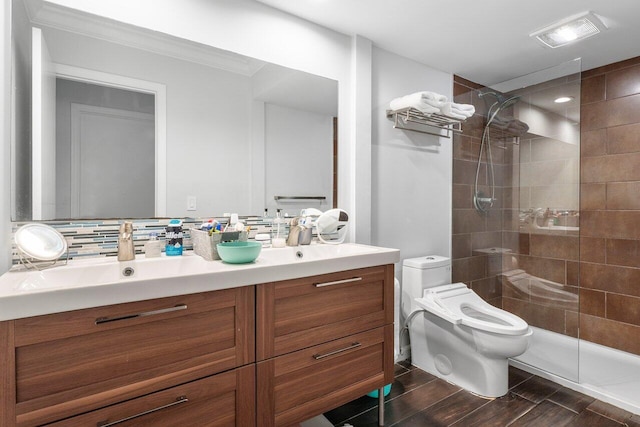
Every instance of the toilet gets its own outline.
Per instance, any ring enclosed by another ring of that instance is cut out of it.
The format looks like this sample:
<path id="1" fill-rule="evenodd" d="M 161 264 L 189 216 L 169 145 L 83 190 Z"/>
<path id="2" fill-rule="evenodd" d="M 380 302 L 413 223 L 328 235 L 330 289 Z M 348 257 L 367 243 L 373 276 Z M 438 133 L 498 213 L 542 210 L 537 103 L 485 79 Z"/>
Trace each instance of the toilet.
<path id="1" fill-rule="evenodd" d="M 517 316 L 489 304 L 463 283 L 451 283 L 451 263 L 449 258 L 435 255 L 403 260 L 401 302 L 402 312 L 409 329 L 412 365 L 480 396 L 493 398 L 505 395 L 508 390 L 508 358 L 520 355 L 527 349 L 532 330 L 524 320 Z"/>

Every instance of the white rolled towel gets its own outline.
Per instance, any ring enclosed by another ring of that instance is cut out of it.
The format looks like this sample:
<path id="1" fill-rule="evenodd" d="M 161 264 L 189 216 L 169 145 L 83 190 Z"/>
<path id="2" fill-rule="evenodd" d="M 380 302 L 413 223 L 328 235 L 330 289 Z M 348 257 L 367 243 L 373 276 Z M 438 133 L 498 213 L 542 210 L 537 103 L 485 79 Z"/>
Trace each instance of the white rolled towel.
<path id="1" fill-rule="evenodd" d="M 459 104 L 451 102 L 446 102 L 441 108 L 441 112 L 446 116 L 463 120 L 472 116 L 475 112 L 475 106 L 468 104 Z"/>

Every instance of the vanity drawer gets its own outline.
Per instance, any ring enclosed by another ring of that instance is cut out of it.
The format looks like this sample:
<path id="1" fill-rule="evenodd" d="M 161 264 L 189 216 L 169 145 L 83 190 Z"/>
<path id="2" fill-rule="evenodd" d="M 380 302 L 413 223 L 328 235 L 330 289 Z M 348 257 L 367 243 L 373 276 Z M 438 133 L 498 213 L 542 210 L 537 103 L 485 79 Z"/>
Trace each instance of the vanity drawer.
<path id="1" fill-rule="evenodd" d="M 75 417 L 51 424 L 50 427 L 76 427 L 99 426 L 137 427 L 152 426 L 175 427 L 192 426 L 204 427 L 223 426 L 255 426 L 254 402 L 255 392 L 255 368 L 253 364 L 241 368 L 178 386 Z"/>
<path id="2" fill-rule="evenodd" d="M 299 422 L 348 402 L 393 381 L 393 325 L 385 326 L 257 363 L 257 378 L 258 425 L 263 426 L 285 426 Z"/>
<path id="3" fill-rule="evenodd" d="M 258 361 L 277 356 L 370 329 L 393 323 L 393 265 L 387 265 L 290 280 L 286 281 L 257 285 L 257 342 L 256 355 Z"/>
<path id="4" fill-rule="evenodd" d="M 254 362 L 254 336 L 255 287 L 243 287 L 233 289 L 108 306 L 16 320 L 15 325 L 15 367 L 17 405 L 16 412 L 19 425 L 37 425 L 102 407 Z"/>

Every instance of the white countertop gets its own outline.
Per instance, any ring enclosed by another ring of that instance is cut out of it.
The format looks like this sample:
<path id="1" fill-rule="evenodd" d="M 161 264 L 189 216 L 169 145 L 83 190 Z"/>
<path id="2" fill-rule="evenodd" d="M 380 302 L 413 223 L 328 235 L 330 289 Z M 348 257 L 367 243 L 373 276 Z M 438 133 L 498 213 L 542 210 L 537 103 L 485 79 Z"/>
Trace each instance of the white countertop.
<path id="1" fill-rule="evenodd" d="M 188 250 L 183 256 L 148 258 L 141 254 L 133 261 L 119 262 L 114 257 L 74 260 L 43 271 L 11 271 L 0 276 L 0 321 L 120 303 L 224 289 L 290 279 L 347 270 L 395 263 L 399 261 L 399 250 L 358 244 L 346 243 L 339 245 L 315 245 L 279 248 L 264 248 L 256 261 L 248 264 L 228 264 L 221 261 L 207 261 Z M 133 276 L 125 277 L 122 273 L 127 266 L 134 269 Z"/>

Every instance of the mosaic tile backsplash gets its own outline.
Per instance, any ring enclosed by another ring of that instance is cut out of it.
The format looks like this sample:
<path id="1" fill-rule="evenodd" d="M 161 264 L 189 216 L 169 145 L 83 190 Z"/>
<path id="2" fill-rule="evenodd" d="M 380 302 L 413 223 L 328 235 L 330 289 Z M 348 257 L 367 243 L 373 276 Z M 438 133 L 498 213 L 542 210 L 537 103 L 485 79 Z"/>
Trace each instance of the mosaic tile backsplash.
<path id="1" fill-rule="evenodd" d="M 93 257 L 117 256 L 117 243 L 120 224 L 126 220 L 113 220 L 52 221 L 44 223 L 55 228 L 66 238 L 69 249 L 69 259 L 73 259 Z M 134 228 L 134 243 L 136 254 L 144 254 L 144 245 L 148 240 L 151 232 L 156 232 L 159 240 L 164 240 L 165 229 L 170 219 L 142 219 L 132 220 Z M 270 233 L 272 228 L 271 219 L 253 216 L 240 216 L 239 219 L 250 229 L 248 238 L 253 240 L 257 233 Z M 191 228 L 198 228 L 203 222 L 211 218 L 183 218 L 184 242 L 185 250 L 192 250 L 190 234 Z M 19 264 L 19 256 L 13 243 L 12 250 L 12 264 Z M 25 223 L 18 222 L 13 224 L 12 233 Z M 215 219 L 224 224 L 228 223 L 229 218 L 221 217 Z M 286 225 L 284 230 L 286 234 Z"/>

